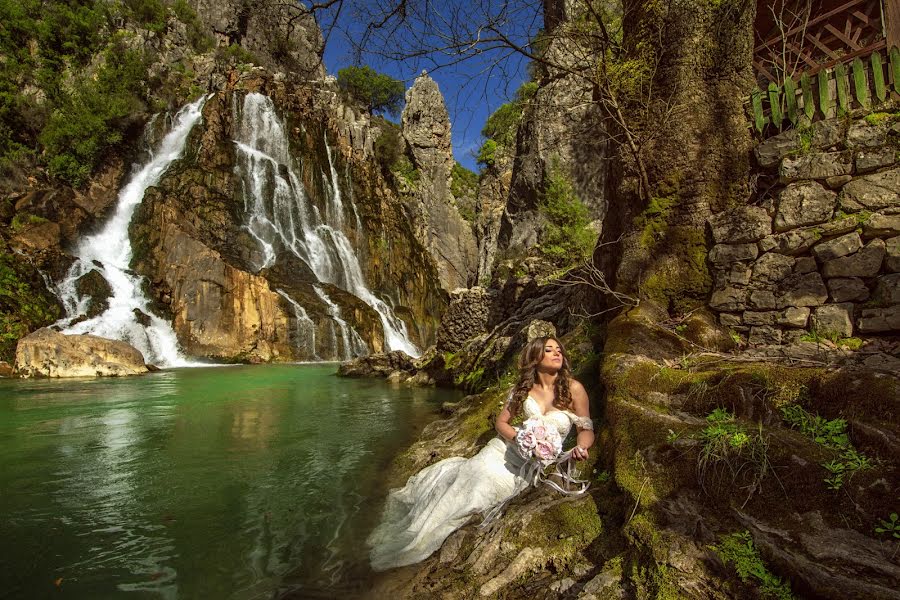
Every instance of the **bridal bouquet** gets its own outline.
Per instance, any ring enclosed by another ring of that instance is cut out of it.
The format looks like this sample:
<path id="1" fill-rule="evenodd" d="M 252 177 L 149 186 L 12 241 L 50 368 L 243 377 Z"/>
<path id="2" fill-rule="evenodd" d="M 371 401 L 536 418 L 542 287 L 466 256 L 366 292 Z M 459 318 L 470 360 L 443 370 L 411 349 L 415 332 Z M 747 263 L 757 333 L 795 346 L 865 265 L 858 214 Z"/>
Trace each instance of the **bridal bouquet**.
<path id="1" fill-rule="evenodd" d="M 556 428 L 546 426 L 541 419 L 532 418 L 525 421 L 516 436 L 516 445 L 519 452 L 522 456 L 529 459 L 533 458 L 545 466 L 554 462 L 562 451 L 562 440 Z"/>

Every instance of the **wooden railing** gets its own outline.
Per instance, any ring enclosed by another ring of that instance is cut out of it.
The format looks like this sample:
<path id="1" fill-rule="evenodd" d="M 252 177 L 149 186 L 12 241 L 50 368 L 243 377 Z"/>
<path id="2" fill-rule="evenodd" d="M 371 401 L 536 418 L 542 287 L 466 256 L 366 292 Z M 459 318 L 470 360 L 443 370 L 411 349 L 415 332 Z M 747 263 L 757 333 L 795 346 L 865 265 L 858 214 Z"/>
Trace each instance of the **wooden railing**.
<path id="1" fill-rule="evenodd" d="M 900 48 L 893 46 L 885 57 L 878 48 L 868 56 L 854 56 L 851 62 L 838 62 L 830 68 L 822 68 L 803 72 L 798 81 L 788 76 L 781 85 L 771 82 L 765 90 L 756 89 L 751 95 L 750 106 L 754 128 L 762 135 L 772 135 L 791 125 L 844 115 L 856 108 L 870 109 L 888 101 L 893 95 L 900 98 Z"/>

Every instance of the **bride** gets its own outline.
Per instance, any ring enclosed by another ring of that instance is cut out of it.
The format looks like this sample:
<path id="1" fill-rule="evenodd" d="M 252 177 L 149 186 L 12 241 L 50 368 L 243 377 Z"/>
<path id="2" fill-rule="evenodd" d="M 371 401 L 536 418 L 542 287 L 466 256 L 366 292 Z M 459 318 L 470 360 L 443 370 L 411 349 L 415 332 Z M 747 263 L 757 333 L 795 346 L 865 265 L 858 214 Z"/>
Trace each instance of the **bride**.
<path id="1" fill-rule="evenodd" d="M 541 419 L 547 427 L 555 427 L 564 440 L 574 423 L 578 430 L 576 446 L 570 452 L 574 460 L 584 460 L 594 442 L 593 426 L 589 413 L 589 401 L 583 386 L 571 376 L 564 348 L 555 337 L 539 337 L 526 344 L 519 357 L 519 377 L 506 405 L 494 423 L 499 436 L 493 439 L 473 458 L 452 457 L 429 466 L 410 478 L 405 487 L 390 492 L 381 522 L 368 539 L 372 567 L 377 571 L 417 563 L 436 551 L 451 533 L 463 525 L 474 513 L 485 513 L 527 488 L 531 481 L 523 477 L 525 461 L 515 448 L 516 429 L 509 422 L 517 416 Z"/>

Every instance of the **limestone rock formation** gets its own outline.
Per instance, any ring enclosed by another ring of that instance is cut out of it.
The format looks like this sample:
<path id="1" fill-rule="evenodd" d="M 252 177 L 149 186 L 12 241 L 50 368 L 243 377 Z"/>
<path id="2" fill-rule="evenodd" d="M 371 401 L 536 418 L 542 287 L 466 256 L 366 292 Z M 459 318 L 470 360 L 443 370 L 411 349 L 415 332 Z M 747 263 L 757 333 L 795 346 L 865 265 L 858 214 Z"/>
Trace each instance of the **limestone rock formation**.
<path id="1" fill-rule="evenodd" d="M 20 377 L 48 377 L 55 378 L 76 377 L 121 376 L 141 374 L 148 371 L 141 353 L 132 346 L 124 342 L 87 335 L 64 335 L 47 328 L 42 328 L 21 339 L 17 345 L 15 369 Z"/>
<path id="2" fill-rule="evenodd" d="M 447 291 L 468 286 L 474 275 L 477 258 L 475 240 L 470 226 L 461 216 L 454 206 L 450 188 L 451 171 L 454 164 L 451 142 L 450 121 L 438 85 L 424 72 L 406 93 L 406 105 L 402 114 L 402 133 L 409 147 L 413 164 L 421 176 L 413 192 L 414 230 L 418 239 L 428 249 L 437 265 L 442 287 Z"/>

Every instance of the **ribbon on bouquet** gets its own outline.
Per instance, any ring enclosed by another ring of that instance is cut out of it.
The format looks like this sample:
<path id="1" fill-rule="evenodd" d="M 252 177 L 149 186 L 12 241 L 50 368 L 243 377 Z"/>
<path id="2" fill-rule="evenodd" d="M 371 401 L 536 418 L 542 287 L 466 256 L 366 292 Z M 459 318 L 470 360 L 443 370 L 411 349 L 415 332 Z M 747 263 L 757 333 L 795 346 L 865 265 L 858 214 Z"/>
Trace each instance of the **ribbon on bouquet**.
<path id="1" fill-rule="evenodd" d="M 534 459 L 528 459 L 521 467 L 519 475 L 528 482 L 528 486 L 536 486 L 542 482 L 560 493 L 569 496 L 579 496 L 584 494 L 590 485 L 589 481 L 576 478 L 573 474 L 575 461 L 571 458 L 574 448 L 560 454 L 555 461 L 546 465 Z M 513 498 L 524 490 L 520 490 L 513 493 L 495 506 L 487 513 L 479 527 L 487 527 L 500 515 L 505 507 Z M 554 468 L 549 474 L 545 475 L 543 471 L 553 464 Z M 558 478 L 560 482 L 556 482 L 551 478 Z M 575 490 L 568 487 L 573 485 Z"/>

